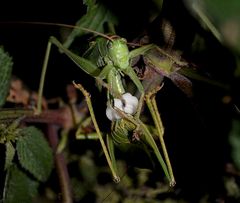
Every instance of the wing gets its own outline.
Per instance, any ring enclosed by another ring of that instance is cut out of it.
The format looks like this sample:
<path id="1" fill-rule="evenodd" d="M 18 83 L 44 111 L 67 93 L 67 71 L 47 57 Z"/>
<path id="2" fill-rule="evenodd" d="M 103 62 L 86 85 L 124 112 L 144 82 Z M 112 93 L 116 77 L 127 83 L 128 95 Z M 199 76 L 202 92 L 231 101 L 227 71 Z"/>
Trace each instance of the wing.
<path id="1" fill-rule="evenodd" d="M 90 47 L 88 49 L 83 55 L 83 57 L 89 60 L 98 67 L 103 67 L 105 65 L 104 58 L 108 54 L 107 43 L 108 45 L 108 40 L 102 37 L 97 37 L 96 40 L 90 43 Z"/>
<path id="2" fill-rule="evenodd" d="M 193 96 L 192 87 L 192 82 L 186 77 L 182 75 L 177 72 L 172 72 L 174 73 L 171 73 L 169 77 L 174 84 L 184 93 L 189 97 L 192 97 Z"/>

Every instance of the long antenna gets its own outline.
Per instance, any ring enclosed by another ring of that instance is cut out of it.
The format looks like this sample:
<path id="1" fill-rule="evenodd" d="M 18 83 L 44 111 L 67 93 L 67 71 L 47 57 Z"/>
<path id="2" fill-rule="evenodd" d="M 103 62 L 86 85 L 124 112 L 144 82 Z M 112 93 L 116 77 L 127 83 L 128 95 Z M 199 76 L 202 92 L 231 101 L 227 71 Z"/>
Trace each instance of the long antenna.
<path id="1" fill-rule="evenodd" d="M 23 21 L 12 21 L 8 22 L 0 22 L 0 24 L 24 24 L 39 25 L 43 25 L 52 26 L 63 27 L 75 29 L 79 29 L 87 32 L 93 33 L 108 39 L 112 41 L 112 38 L 102 33 L 92 30 L 88 28 L 78 26 L 74 25 L 67 24 L 61 23 L 47 22 L 33 21 L 35 22 Z"/>

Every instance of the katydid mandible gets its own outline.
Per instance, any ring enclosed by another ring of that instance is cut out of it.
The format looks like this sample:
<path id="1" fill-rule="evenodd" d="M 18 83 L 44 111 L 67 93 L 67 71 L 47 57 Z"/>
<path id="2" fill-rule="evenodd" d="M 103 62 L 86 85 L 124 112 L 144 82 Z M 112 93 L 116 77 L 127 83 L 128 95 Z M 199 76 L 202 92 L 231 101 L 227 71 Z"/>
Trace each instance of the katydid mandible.
<path id="1" fill-rule="evenodd" d="M 158 130 L 158 134 L 164 154 L 165 162 L 163 159 L 155 142 L 147 128 L 139 118 L 145 97 L 144 93 L 144 89 L 139 79 L 130 64 L 131 59 L 139 55 L 142 55 L 149 50 L 157 46 L 153 44 L 146 45 L 129 52 L 126 39 L 115 36 L 111 37 L 107 36 L 103 39 L 103 34 L 101 34 L 100 42 L 96 44 L 99 54 L 98 52 L 99 57 L 95 63 L 91 60 L 77 55 L 68 49 L 66 49 L 54 36 L 50 37 L 45 56 L 39 88 L 39 100 L 37 109 L 37 113 L 41 113 L 41 99 L 43 92 L 44 81 L 52 43 L 56 46 L 84 71 L 98 81 L 106 80 L 106 85 L 108 89 L 107 95 L 108 99 L 108 104 L 112 109 L 116 111 L 119 117 L 117 120 L 113 119 L 112 124 L 114 127 L 111 134 L 107 136 L 107 147 L 103 139 L 92 109 L 91 101 L 85 89 L 80 85 L 75 84 L 76 87 L 82 91 L 87 100 L 91 116 L 101 144 L 106 158 L 114 179 L 117 183 L 120 179 L 117 173 L 116 162 L 114 155 L 113 142 L 116 141 L 116 135 L 120 135 L 119 133 L 122 129 L 122 134 L 126 136 L 125 132 L 129 128 L 133 133 L 140 131 L 147 143 L 153 150 L 158 160 L 162 167 L 165 174 L 169 181 L 170 185 L 174 185 L 175 181 L 165 144 L 163 138 L 163 129 L 162 124 L 158 124 L 161 120 L 156 105 L 155 97 L 146 96 L 147 103 L 153 118 L 155 125 Z M 126 75 L 133 81 L 141 95 L 137 106 L 133 113 L 125 112 L 115 106 L 115 99 L 119 99 L 123 101 L 122 105 L 125 105 L 126 101 L 122 96 L 125 92 L 124 86 L 121 79 Z"/>

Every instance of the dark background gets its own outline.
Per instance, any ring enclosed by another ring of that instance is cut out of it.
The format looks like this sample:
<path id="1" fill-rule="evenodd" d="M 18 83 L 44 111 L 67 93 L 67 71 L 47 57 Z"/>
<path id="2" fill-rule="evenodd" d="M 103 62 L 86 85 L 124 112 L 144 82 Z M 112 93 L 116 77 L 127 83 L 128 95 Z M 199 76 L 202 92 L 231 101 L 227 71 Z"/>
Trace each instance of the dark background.
<path id="1" fill-rule="evenodd" d="M 5 1 L 3 6 L 1 6 L 0 23 L 0 44 L 4 46 L 5 50 L 12 56 L 14 63 L 13 73 L 22 79 L 31 89 L 36 90 L 38 89 L 38 85 L 40 78 L 41 70 L 46 49 L 48 40 L 51 35 L 58 37 L 60 36 L 59 32 L 60 28 L 56 26 L 46 26 L 34 24 L 34 22 L 60 22 L 58 23 L 74 24 L 86 10 L 81 1 L 71 0 L 67 3 L 63 3 L 56 1 L 37 1 L 33 2 L 23 1 L 19 2 L 15 1 Z M 61 57 L 55 49 L 49 63 L 54 65 L 52 69 L 50 67 L 47 73 L 46 86 L 46 96 L 49 97 L 56 96 L 63 93 L 59 89 L 63 88 L 62 82 L 66 83 L 70 78 L 68 78 L 74 68 L 68 67 L 68 64 L 73 65 L 70 63 L 66 62 L 66 67 L 63 68 L 66 59 Z M 26 24 L 23 22 L 33 22 L 32 24 Z M 56 57 L 56 60 L 51 60 L 52 57 Z"/>
<path id="2" fill-rule="evenodd" d="M 52 22 L 70 24 L 74 25 L 77 20 L 86 12 L 86 8 L 80 0 L 71 0 L 66 3 L 54 1 L 41 1 L 31 2 L 23 1 L 19 2 L 11 1 L 4 1 L 2 5 L 2 9 L 0 13 L 0 42 L 14 59 L 14 73 L 24 80 L 30 86 L 36 90 L 37 88 L 44 56 L 49 36 L 53 35 L 60 38 L 60 28 L 56 26 L 52 26 L 32 24 L 25 24 L 22 22 Z M 119 19 L 118 33 L 127 38 L 129 41 L 140 35 L 145 29 L 149 30 L 156 41 L 159 40 L 160 28 L 159 30 L 160 21 L 163 16 L 171 21 L 177 33 L 176 42 L 176 48 L 182 50 L 185 56 L 194 62 L 201 65 L 202 68 L 214 75 L 217 79 L 229 82 L 232 77 L 232 71 L 235 64 L 233 63 L 231 53 L 219 44 L 210 33 L 203 31 L 198 22 L 194 19 L 181 1 L 173 0 L 164 1 L 164 8 L 162 13 L 150 26 L 148 20 L 149 14 L 152 10 L 156 9 L 151 1 L 144 1 L 140 3 L 136 0 L 132 1 L 113 1 L 104 0 L 105 3 Z M 68 75 L 76 75 L 75 65 L 66 61 L 64 56 L 59 56 L 55 49 L 52 54 L 58 59 L 50 62 L 55 64 L 54 68 L 48 70 L 47 81 L 50 81 L 53 74 L 55 84 L 63 80 L 68 80 L 73 77 L 68 78 Z M 209 48 L 203 53 L 198 53 L 194 55 L 189 55 L 194 35 L 197 32 L 206 37 Z M 54 90 L 59 93 L 53 82 L 51 85 L 46 84 L 49 88 L 53 87 Z M 66 63 L 67 67 L 63 68 L 62 67 L 56 68 Z M 50 96 L 51 93 L 46 89 L 46 94 Z M 223 67 L 218 69 L 218 63 Z"/>
<path id="3" fill-rule="evenodd" d="M 193 80 L 195 97 L 191 99 L 187 98 L 166 78 L 166 84 L 162 92 L 157 97 L 166 131 L 166 142 L 169 147 L 170 155 L 173 159 L 173 167 L 176 173 L 177 187 L 183 188 L 183 195 L 196 199 L 207 191 L 215 197 L 223 195 L 223 179 L 225 163 L 230 160 L 227 134 L 229 133 L 233 106 L 222 104 L 222 97 L 232 93 Z M 15 21 L 31 21 L 55 22 L 73 24 L 83 15 L 86 10 L 81 1 L 71 0 L 66 2 L 54 1 L 46 1 L 22 2 L 5 1 L 0 13 L 0 44 L 4 46 L 6 51 L 13 57 L 14 65 L 13 73 L 19 77 L 33 90 L 37 90 L 39 82 L 41 69 L 49 35 L 60 37 L 58 27 L 19 23 Z M 235 64 L 231 52 L 217 42 L 210 33 L 203 30 L 198 23 L 189 13 L 180 1 L 168 0 L 165 5 L 163 15 L 172 21 L 177 31 L 177 43 L 176 47 L 184 51 L 184 55 L 207 71 L 209 75 L 232 85 L 232 71 Z M 119 32 L 131 39 L 149 26 L 146 21 L 146 16 L 154 4 L 136 1 L 118 1 L 114 3 L 107 1 L 107 5 L 120 17 L 120 23 Z M 65 84 L 85 77 L 81 70 L 54 48 L 50 61 L 51 67 L 47 72 L 45 92 L 47 98 L 64 95 Z M 196 31 L 206 38 L 208 49 L 204 52 L 189 56 L 193 36 Z M 158 26 L 157 21 L 151 26 Z"/>
<path id="4" fill-rule="evenodd" d="M 67 2 L 51 1 L 37 1 L 33 2 L 23 1 L 19 2 L 11 1 L 4 1 L 0 15 L 0 27 L 1 31 L 0 36 L 0 42 L 14 59 L 14 67 L 13 74 L 15 74 L 22 78 L 26 84 L 35 90 L 37 90 L 44 56 L 47 45 L 48 38 L 52 35 L 60 38 L 60 28 L 56 26 L 34 25 L 34 22 L 43 22 L 62 23 L 74 25 L 79 18 L 86 12 L 86 7 L 80 0 L 71 0 Z M 147 22 L 148 10 L 152 5 L 144 1 L 140 3 L 137 1 L 117 1 L 113 3 L 110 1 L 105 1 L 107 5 L 116 15 L 120 16 L 120 29 L 131 38 L 137 34 L 143 29 Z M 46 80 L 45 96 L 49 97 L 58 95 L 62 92 L 58 89 L 62 89 L 61 85 L 68 81 L 76 78 L 71 77 L 82 72 L 75 71 L 75 65 L 67 60 L 64 56 L 59 56 L 56 49 L 52 52 L 54 60 L 48 63 L 54 63 L 54 68 L 49 68 Z M 23 22 L 33 22 L 33 24 L 26 24 Z M 53 77 L 55 81 L 48 85 L 52 79 Z"/>

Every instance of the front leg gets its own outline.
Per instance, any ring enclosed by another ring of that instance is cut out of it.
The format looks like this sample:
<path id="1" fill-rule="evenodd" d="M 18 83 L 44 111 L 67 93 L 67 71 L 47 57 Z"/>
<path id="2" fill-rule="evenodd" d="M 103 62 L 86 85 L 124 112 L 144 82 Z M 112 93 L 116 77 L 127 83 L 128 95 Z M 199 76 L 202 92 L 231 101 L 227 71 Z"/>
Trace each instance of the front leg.
<path id="1" fill-rule="evenodd" d="M 120 177 L 118 176 L 116 170 L 115 172 L 115 167 L 114 167 L 111 159 L 104 141 L 100 130 L 97 122 L 95 116 L 93 109 L 92 104 L 89 93 L 85 90 L 81 84 L 77 84 L 74 82 L 73 81 L 74 86 L 82 92 L 86 99 L 87 104 L 89 109 L 90 114 L 95 128 L 99 139 L 101 144 L 106 158 L 111 171 L 115 182 L 119 182 L 120 181 Z"/>
<path id="2" fill-rule="evenodd" d="M 84 58 L 79 56 L 66 48 L 54 37 L 52 35 L 49 40 L 47 46 L 43 64 L 42 70 L 39 87 L 38 94 L 38 98 L 37 109 L 36 113 L 37 115 L 41 113 L 42 111 L 42 101 L 44 85 L 45 81 L 45 77 L 49 60 L 50 53 L 52 45 L 54 45 L 59 48 L 60 52 L 64 53 L 65 54 L 79 67 L 85 72 L 93 77 L 95 77 L 99 75 L 100 71 L 100 69 L 94 64 L 90 61 Z"/>
<path id="3" fill-rule="evenodd" d="M 125 122 L 125 125 L 128 125 L 133 124 L 134 126 L 133 134 L 136 133 L 139 135 L 139 139 L 146 143 L 152 149 L 160 164 L 162 168 L 165 175 L 170 183 L 171 186 L 174 185 L 172 181 L 172 179 L 169 173 L 168 167 L 167 166 L 160 152 L 156 143 L 147 127 L 141 120 L 126 113 L 115 107 L 116 108 L 114 108 Z"/>
<path id="4" fill-rule="evenodd" d="M 124 72 L 127 76 L 128 75 L 133 82 L 136 86 L 141 95 L 140 96 L 137 109 L 135 116 L 135 117 L 139 119 L 140 117 L 141 111 L 143 106 L 144 100 L 144 89 L 142 84 L 138 77 L 134 71 L 132 67 L 129 66 Z"/>

